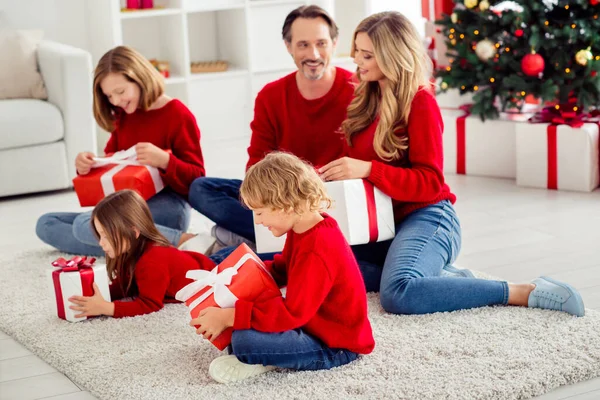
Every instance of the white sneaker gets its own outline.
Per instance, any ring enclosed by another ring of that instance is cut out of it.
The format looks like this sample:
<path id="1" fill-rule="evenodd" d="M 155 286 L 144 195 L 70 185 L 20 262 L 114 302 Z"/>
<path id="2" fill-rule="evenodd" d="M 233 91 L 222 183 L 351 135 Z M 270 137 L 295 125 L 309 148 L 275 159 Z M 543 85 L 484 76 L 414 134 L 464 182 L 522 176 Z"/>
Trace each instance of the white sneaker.
<path id="1" fill-rule="evenodd" d="M 271 366 L 264 366 L 260 364 L 255 365 L 242 363 L 235 355 L 228 355 L 219 357 L 212 361 L 209 367 L 209 374 L 211 378 L 220 383 L 231 383 L 247 379 L 270 371 L 277 367 Z"/>
<path id="2" fill-rule="evenodd" d="M 177 249 L 182 250 L 192 251 L 204 254 L 210 246 L 214 243 L 215 239 L 211 235 L 207 234 L 197 234 L 197 235 L 188 240 L 182 244 Z"/>

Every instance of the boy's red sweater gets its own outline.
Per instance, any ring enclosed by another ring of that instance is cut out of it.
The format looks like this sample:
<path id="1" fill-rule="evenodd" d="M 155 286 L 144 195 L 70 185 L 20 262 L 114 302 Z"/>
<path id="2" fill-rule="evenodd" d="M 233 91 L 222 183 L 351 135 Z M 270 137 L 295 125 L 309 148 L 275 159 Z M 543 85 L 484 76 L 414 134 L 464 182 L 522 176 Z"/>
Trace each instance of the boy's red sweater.
<path id="1" fill-rule="evenodd" d="M 253 329 L 264 332 L 280 332 L 300 328 L 319 339 L 330 348 L 346 349 L 358 353 L 366 354 L 372 351 L 375 344 L 367 312 L 367 304 L 366 291 L 361 274 L 354 256 L 335 220 L 324 213 L 324 220 L 302 234 L 297 234 L 292 231 L 288 232 L 285 246 L 282 254 L 276 255 L 273 261 L 267 264 L 277 282 L 282 286 L 287 284 L 286 297 L 274 296 L 267 300 L 254 303 L 242 300 L 236 301 L 234 330 Z"/>

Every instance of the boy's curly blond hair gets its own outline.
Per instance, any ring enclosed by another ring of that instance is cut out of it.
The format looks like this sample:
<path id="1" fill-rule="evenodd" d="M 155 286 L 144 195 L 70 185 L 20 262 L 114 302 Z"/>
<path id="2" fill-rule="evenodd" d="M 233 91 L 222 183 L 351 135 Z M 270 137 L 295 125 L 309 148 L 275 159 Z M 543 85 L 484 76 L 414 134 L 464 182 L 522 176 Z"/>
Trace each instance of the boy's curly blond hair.
<path id="1" fill-rule="evenodd" d="M 261 208 L 271 208 L 275 210 L 292 211 L 299 215 L 306 211 L 312 212 L 325 210 L 331 206 L 331 200 L 327 194 L 323 182 L 313 167 L 292 154 L 281 152 L 272 152 L 261 161 L 249 168 L 240 189 L 240 195 L 243 203 L 250 208 L 254 209 Z"/>

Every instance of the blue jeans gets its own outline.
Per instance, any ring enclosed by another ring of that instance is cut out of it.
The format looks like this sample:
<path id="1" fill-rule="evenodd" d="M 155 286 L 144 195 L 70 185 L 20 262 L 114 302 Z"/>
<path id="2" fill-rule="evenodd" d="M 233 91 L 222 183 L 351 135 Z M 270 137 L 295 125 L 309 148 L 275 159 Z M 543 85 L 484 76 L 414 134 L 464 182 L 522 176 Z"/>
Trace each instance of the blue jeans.
<path id="1" fill-rule="evenodd" d="M 506 282 L 458 277 L 440 277 L 443 267 L 452 264 L 458 256 L 461 243 L 461 232 L 459 222 L 453 206 L 449 201 L 445 200 L 436 204 L 414 211 L 396 226 L 396 235 L 389 245 L 389 249 L 382 269 L 366 268 L 360 263 L 361 270 L 365 275 L 365 281 L 376 281 L 379 276 L 380 283 L 380 301 L 386 311 L 397 314 L 421 314 L 452 311 L 508 303 L 508 286 Z"/>
<path id="2" fill-rule="evenodd" d="M 253 217 L 252 211 L 244 207 L 240 201 L 240 188 L 242 181 L 237 179 L 227 179 L 208 177 L 201 177 L 194 180 L 190 187 L 189 194 L 189 202 L 193 208 L 220 226 L 253 242 L 255 241 Z"/>
<path id="3" fill-rule="evenodd" d="M 104 252 L 100 246 L 91 226 L 91 211 L 81 213 L 63 212 L 43 214 L 38 220 L 36 227 L 36 234 L 44 242 L 63 252 L 80 255 L 103 256 Z M 187 230 L 190 222 L 191 208 L 185 199 L 170 189 L 165 189 L 146 201 L 148 205 L 158 229 L 173 245 L 177 245 L 183 232 Z"/>
<path id="4" fill-rule="evenodd" d="M 248 364 L 260 364 L 300 370 L 318 370 L 329 369 L 347 364 L 355 360 L 359 354 L 343 349 L 331 349 L 317 339 L 300 329 L 292 330 L 279 333 L 265 333 L 250 329 L 234 331 L 232 336 L 231 351 L 241 362 Z"/>

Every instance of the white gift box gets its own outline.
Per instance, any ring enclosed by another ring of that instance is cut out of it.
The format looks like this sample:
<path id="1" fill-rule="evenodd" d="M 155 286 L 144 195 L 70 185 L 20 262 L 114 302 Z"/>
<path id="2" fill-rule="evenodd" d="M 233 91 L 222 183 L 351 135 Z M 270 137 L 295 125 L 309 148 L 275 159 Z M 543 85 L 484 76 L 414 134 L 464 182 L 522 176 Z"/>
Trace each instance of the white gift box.
<path id="1" fill-rule="evenodd" d="M 521 186 L 587 192 L 593 191 L 599 184 L 599 126 L 594 123 L 587 123 L 577 129 L 568 125 L 552 125 L 545 123 L 524 123 L 517 126 L 516 144 L 517 164 L 517 185 Z"/>
<path id="2" fill-rule="evenodd" d="M 48 271 L 49 278 L 52 292 L 54 296 L 53 302 L 55 306 L 56 313 L 59 318 L 72 322 L 84 321 L 88 317 L 75 318 L 75 315 L 81 313 L 68 308 L 73 305 L 67 300 L 73 296 L 93 296 L 92 282 L 95 282 L 98 286 L 103 298 L 107 301 L 111 301 L 109 286 L 109 281 L 105 264 L 99 264 L 93 265 L 89 268 L 82 268 L 71 271 L 66 268 L 62 268 L 58 267 Z M 84 292 L 84 281 L 86 285 L 85 295 Z"/>
<path id="3" fill-rule="evenodd" d="M 444 173 L 474 175 L 507 178 L 516 178 L 516 127 L 528 119 L 532 114 L 501 114 L 500 119 L 482 121 L 478 116 L 470 115 L 465 117 L 466 113 L 462 110 L 443 109 L 442 114 L 444 126 L 443 140 L 444 156 Z M 465 131 L 460 131 L 463 126 Z"/>
<path id="4" fill-rule="evenodd" d="M 329 182 L 325 184 L 329 196 L 333 199 L 332 207 L 325 212 L 335 219 L 349 244 L 355 245 L 392 239 L 395 235 L 395 225 L 391 198 L 372 185 L 369 181 L 360 179 Z M 285 235 L 278 238 L 274 237 L 268 229 L 260 225 L 255 225 L 256 244 L 258 253 L 281 252 L 285 243 Z"/>

